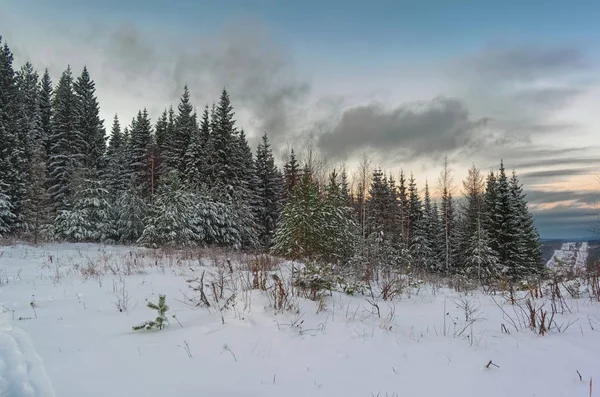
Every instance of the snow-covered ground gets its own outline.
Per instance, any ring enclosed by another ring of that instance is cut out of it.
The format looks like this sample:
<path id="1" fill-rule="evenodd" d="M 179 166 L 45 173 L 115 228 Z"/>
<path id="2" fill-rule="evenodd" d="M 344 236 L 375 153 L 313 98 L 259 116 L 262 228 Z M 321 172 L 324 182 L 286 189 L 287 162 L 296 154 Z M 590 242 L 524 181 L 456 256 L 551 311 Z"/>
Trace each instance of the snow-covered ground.
<path id="1" fill-rule="evenodd" d="M 583 242 L 579 243 L 575 242 L 562 243 L 561 249 L 555 250 L 553 255 L 546 264 L 550 269 L 558 265 L 556 264 L 562 263 L 575 268 L 576 269 L 583 269 L 586 267 L 588 255 L 588 242 Z"/>
<path id="2" fill-rule="evenodd" d="M 542 337 L 525 326 L 526 315 L 500 295 L 462 294 L 428 285 L 409 287 L 395 302 L 376 301 L 380 315 L 362 294 L 351 297 L 337 292 L 320 303 L 297 298 L 297 311 L 276 312 L 273 308 L 273 288 L 267 291 L 235 289 L 243 284 L 243 273 L 225 262 L 221 272 L 204 266 L 210 262 L 196 258 L 188 260 L 136 248 L 64 244 L 33 248 L 24 245 L 0 248 L 0 397 L 158 396 L 197 397 L 304 396 L 520 396 L 569 397 L 590 395 L 590 377 L 600 383 L 600 303 L 594 303 L 583 293 L 581 299 L 566 298 L 550 332 Z M 132 331 L 132 326 L 153 318 L 156 313 L 145 306 L 147 301 L 157 302 L 159 294 L 166 294 L 170 326 L 160 331 Z M 199 278 L 205 269 L 209 307 L 193 307 L 183 296 L 194 297 L 185 280 Z M 225 290 L 217 305 L 212 297 L 212 279 L 218 292 L 221 279 Z M 592 393 L 600 397 L 600 386 Z"/>

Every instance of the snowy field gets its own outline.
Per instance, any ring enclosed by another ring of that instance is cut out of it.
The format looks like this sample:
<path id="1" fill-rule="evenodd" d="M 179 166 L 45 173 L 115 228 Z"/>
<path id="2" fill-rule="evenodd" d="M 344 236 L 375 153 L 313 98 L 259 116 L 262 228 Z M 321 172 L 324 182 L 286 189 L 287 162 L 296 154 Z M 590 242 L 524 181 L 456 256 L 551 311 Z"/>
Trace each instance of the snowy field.
<path id="1" fill-rule="evenodd" d="M 461 294 L 428 284 L 414 284 L 392 302 L 361 295 L 351 296 L 336 292 L 318 302 L 292 297 L 287 301 L 295 310 L 276 311 L 278 288 L 271 275 L 265 280 L 267 291 L 249 289 L 253 282 L 242 257 L 232 258 L 231 265 L 215 256 L 185 260 L 179 255 L 134 248 L 79 244 L 67 244 L 36 247 L 20 245 L 0 248 L 0 397 L 162 396 L 193 397 L 326 396 L 487 396 L 600 397 L 600 303 L 591 300 L 584 284 L 580 286 L 581 297 L 576 299 L 566 293 L 563 300 L 555 300 L 557 311 L 544 337 L 529 328 L 525 300 L 511 306 L 504 295 Z M 165 294 L 170 324 L 165 330 L 133 331 L 132 326 L 154 318 L 157 313 L 145 306 L 148 301 L 157 303 L 159 294 Z M 200 293 L 189 288 L 187 280 L 200 278 L 205 271 L 205 296 L 211 307 L 195 306 Z M 276 272 L 284 280 L 288 263 Z M 552 311 L 549 299 L 541 310 Z M 590 394 L 590 379 L 597 383 Z M 538 309 L 543 300 L 533 301 Z"/>

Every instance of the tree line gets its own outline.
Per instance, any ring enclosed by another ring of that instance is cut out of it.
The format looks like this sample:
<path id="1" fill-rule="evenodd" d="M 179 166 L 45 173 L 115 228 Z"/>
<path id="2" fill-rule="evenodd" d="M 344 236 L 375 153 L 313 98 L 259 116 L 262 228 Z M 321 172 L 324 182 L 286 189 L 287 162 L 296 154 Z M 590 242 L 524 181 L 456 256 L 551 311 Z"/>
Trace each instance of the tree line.
<path id="1" fill-rule="evenodd" d="M 101 119 L 94 81 L 86 67 L 76 76 L 68 66 L 54 86 L 47 69 L 41 77 L 30 62 L 15 70 L 12 51 L 0 36 L 0 236 L 16 236 L 37 241 L 55 240 L 139 244 L 151 247 L 201 245 L 267 251 L 292 259 L 317 261 L 349 268 L 404 269 L 467 277 L 484 281 L 503 279 L 513 282 L 543 272 L 539 238 L 516 172 L 508 176 L 502 162 L 498 170 L 485 176 L 474 165 L 463 183 L 464 195 L 457 201 L 453 196 L 451 171 L 446 161 L 439 180 L 440 200 L 433 200 L 429 184 L 420 192 L 414 176 L 401 172 L 398 180 L 379 169 L 361 168 L 361 173 L 352 185 L 345 169 L 331 171 L 324 180 L 318 177 L 312 160 L 300 161 L 292 148 L 282 170 L 276 164 L 266 132 L 255 152 L 250 147 L 244 131 L 236 126 L 235 114 L 228 92 L 224 89 L 218 101 L 197 114 L 186 85 L 177 107 L 167 107 L 154 123 L 144 107 L 126 125 L 115 115 L 108 134 Z"/>

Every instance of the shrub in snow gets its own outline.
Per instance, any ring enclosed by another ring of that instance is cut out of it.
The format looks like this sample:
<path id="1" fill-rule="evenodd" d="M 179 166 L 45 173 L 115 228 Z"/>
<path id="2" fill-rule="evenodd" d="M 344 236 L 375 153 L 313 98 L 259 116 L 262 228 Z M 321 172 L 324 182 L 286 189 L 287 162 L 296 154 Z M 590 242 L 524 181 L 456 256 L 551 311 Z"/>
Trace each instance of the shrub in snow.
<path id="1" fill-rule="evenodd" d="M 168 307 L 166 304 L 166 295 L 159 295 L 159 299 L 157 304 L 150 302 L 147 303 L 147 307 L 157 311 L 157 316 L 155 320 L 146 321 L 142 324 L 136 326 L 132 326 L 133 330 L 151 329 L 155 328 L 161 330 L 169 324 L 168 319 L 166 313 L 168 311 Z"/>
<path id="2" fill-rule="evenodd" d="M 316 300 L 325 291 L 331 291 L 341 281 L 341 278 L 334 275 L 331 266 L 319 264 L 313 262 L 309 262 L 300 270 L 294 274 L 293 285 L 303 291 L 306 297 L 312 300 Z"/>

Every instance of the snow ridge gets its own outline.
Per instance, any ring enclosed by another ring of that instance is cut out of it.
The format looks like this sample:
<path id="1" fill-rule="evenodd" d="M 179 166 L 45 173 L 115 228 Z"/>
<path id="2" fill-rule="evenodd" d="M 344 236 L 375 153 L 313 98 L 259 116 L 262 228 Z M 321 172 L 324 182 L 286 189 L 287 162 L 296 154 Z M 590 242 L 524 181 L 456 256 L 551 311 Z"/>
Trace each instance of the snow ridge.
<path id="1" fill-rule="evenodd" d="M 46 373 L 43 362 L 35 350 L 31 339 L 27 333 L 21 329 L 8 325 L 3 325 L 0 329 L 0 397 L 55 397 L 55 393 Z"/>

